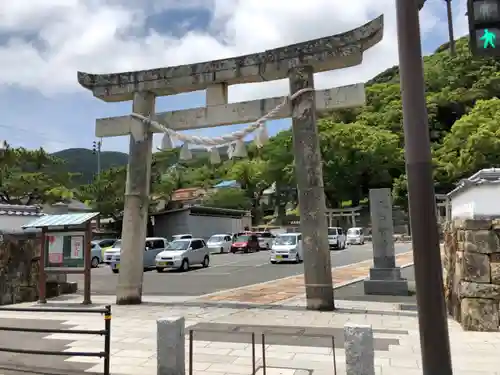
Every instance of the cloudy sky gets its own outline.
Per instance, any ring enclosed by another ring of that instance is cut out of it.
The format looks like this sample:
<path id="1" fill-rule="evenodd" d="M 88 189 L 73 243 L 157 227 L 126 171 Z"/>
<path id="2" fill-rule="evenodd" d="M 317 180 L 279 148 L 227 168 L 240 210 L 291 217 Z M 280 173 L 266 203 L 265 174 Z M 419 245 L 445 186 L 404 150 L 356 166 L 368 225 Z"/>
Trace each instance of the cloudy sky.
<path id="1" fill-rule="evenodd" d="M 77 84 L 76 71 L 106 73 L 153 68 L 198 62 L 244 54 L 347 31 L 383 13 L 386 18 L 385 36 L 382 42 L 367 52 L 362 66 L 316 75 L 316 87 L 321 89 L 364 81 L 398 62 L 397 50 L 394 0 L 271 0 L 0 0 L 0 137 L 13 145 L 31 148 L 43 146 L 50 151 L 73 147 L 91 147 L 94 140 L 95 118 L 129 114 L 132 102 L 106 103 L 98 100 Z M 420 15 L 424 53 L 430 53 L 447 39 L 446 10 L 444 0 L 429 0 Z M 288 94 L 287 82 L 279 82 L 232 86 L 229 93 L 231 102 Z M 204 106 L 205 100 L 203 91 L 157 99 L 157 111 L 162 111 Z M 466 35 L 465 0 L 454 0 L 455 31 L 457 36 Z M 126 137 L 103 139 L 103 150 L 127 151 L 128 144 Z M 242 125 L 200 131 L 196 134 L 212 136 L 228 133 Z M 289 120 L 271 122 L 270 132 L 274 133 L 291 125 Z"/>

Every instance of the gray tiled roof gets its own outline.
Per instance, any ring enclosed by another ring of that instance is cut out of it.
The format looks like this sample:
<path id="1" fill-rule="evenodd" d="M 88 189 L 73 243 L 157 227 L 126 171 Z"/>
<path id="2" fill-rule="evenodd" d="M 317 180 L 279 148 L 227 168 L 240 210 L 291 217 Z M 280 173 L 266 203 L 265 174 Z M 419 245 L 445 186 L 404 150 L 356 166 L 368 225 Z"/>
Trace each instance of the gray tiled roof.
<path id="1" fill-rule="evenodd" d="M 17 216 L 30 216 L 37 217 L 45 215 L 40 212 L 40 208 L 36 206 L 21 205 L 5 204 L 0 204 L 0 215 Z"/>
<path id="2" fill-rule="evenodd" d="M 449 198 L 451 197 L 472 187 L 475 186 L 487 184 L 500 184 L 500 168 L 490 168 L 488 169 L 483 169 L 477 172 L 468 178 L 462 180 L 458 182 L 456 188 L 447 194 Z"/>

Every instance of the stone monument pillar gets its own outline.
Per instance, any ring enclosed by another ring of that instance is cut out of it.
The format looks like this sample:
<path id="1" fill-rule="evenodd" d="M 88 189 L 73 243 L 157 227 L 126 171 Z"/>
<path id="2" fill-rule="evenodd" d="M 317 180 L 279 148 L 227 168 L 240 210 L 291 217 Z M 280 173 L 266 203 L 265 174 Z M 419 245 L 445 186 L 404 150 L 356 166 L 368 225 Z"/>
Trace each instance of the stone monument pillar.
<path id="1" fill-rule="evenodd" d="M 407 280 L 402 278 L 400 268 L 395 265 L 395 252 L 393 236 L 393 226 L 392 209 L 391 190 L 387 188 L 370 190 L 369 195 L 372 230 L 372 237 L 374 265 L 370 270 L 369 279 L 364 281 L 364 288 L 365 294 L 378 295 L 408 295 L 408 284 Z"/>

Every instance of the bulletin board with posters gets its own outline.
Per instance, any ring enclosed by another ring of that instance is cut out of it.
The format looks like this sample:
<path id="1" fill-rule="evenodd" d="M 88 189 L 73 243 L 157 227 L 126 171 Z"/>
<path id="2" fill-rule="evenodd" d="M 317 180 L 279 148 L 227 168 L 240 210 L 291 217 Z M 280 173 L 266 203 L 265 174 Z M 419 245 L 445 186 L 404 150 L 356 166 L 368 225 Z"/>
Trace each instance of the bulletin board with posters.
<path id="1" fill-rule="evenodd" d="M 86 237 L 85 232 L 47 232 L 45 236 L 45 266 L 50 268 L 54 267 L 77 268 L 85 268 L 85 239 Z"/>

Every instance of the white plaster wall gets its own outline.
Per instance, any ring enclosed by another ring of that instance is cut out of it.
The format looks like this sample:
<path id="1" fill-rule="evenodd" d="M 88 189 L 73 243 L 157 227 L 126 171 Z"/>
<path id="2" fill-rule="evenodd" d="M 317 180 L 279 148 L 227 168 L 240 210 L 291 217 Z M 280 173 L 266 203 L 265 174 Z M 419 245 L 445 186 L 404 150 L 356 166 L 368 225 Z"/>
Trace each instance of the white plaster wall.
<path id="1" fill-rule="evenodd" d="M 0 230 L 9 231 L 18 231 L 22 230 L 22 226 L 31 222 L 37 219 L 37 216 L 27 216 L 7 215 L 0 215 Z"/>
<path id="2" fill-rule="evenodd" d="M 475 218 L 484 216 L 491 217 L 500 217 L 500 184 L 484 184 L 482 185 L 474 186 L 452 197 L 451 202 L 451 212 L 452 218 Z"/>

